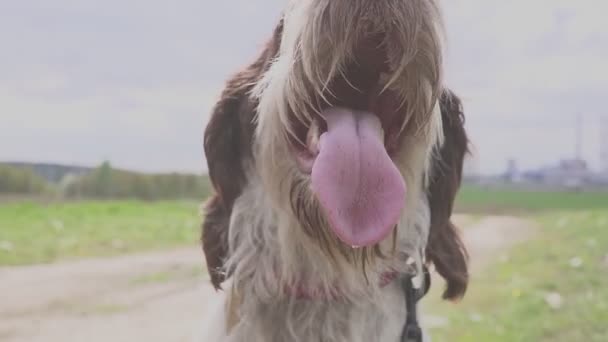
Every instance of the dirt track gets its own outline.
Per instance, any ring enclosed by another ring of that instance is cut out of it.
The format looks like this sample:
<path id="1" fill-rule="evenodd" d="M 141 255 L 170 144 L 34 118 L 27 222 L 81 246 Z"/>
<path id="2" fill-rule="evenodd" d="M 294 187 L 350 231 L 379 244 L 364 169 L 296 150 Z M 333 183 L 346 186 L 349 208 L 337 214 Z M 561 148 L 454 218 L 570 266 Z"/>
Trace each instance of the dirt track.
<path id="1" fill-rule="evenodd" d="M 88 260 L 59 264 L 12 268 L 0 268 L 0 341 L 7 342 L 172 342 L 191 341 L 205 306 L 205 299 L 213 293 L 201 271 L 203 260 L 199 249 L 192 249 L 115 258 Z M 471 226 L 465 230 L 465 240 L 471 252 L 473 272 L 478 271 L 505 249 L 530 236 L 533 226 L 527 221 L 510 217 L 490 217 L 474 222 L 465 217 L 456 217 L 457 222 Z"/>

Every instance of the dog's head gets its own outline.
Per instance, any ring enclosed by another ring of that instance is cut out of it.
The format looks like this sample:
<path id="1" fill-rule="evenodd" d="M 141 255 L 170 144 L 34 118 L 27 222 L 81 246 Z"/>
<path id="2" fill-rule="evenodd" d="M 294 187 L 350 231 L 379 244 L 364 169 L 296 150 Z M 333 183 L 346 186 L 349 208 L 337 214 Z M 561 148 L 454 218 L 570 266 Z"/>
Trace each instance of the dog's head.
<path id="1" fill-rule="evenodd" d="M 212 281 L 217 288 L 224 279 L 224 261 L 228 253 L 227 238 L 234 203 L 251 182 L 258 182 L 272 208 L 272 216 L 281 221 L 278 228 L 314 241 L 327 258 L 356 263 L 388 255 L 385 246 L 393 246 L 400 226 L 412 222 L 417 210 L 426 205 L 431 214 L 431 228 L 426 242 L 426 255 L 448 282 L 446 297 L 455 298 L 463 294 L 467 284 L 466 253 L 450 219 L 467 145 L 459 99 L 442 87 L 442 66 L 439 10 L 434 0 L 293 0 L 257 61 L 231 79 L 214 110 L 205 133 L 205 152 L 215 193 L 207 205 L 202 240 Z"/>

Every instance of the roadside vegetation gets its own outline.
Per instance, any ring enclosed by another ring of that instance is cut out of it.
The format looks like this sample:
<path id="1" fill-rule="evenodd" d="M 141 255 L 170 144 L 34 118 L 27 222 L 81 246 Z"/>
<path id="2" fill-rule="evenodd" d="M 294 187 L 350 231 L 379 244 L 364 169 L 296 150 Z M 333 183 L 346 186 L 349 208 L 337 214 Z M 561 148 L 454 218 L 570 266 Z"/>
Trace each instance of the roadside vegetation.
<path id="1" fill-rule="evenodd" d="M 521 214 L 538 223 L 539 229 L 532 240 L 525 242 L 499 257 L 480 274 L 473 276 L 467 295 L 462 302 L 455 304 L 430 300 L 428 310 L 442 321 L 432 330 L 433 341 L 444 342 L 475 342 L 479 341 L 514 342 L 568 342 L 577 341 L 598 342 L 608 341 L 608 254 L 608 193 L 526 193 L 510 191 L 486 191 L 479 189 L 464 188 L 459 200 L 460 209 L 478 213 L 491 209 L 499 213 Z M 438 297 L 440 288 L 435 288 L 430 296 Z"/>
<path id="2" fill-rule="evenodd" d="M 87 202 L 64 202 L 49 204 L 30 202 L 6 203 L 0 206 L 0 265 L 17 265 L 50 262 L 81 257 L 104 256 L 185 246 L 197 246 L 200 221 L 198 203 L 193 201 L 143 202 L 139 201 L 89 201 Z"/>

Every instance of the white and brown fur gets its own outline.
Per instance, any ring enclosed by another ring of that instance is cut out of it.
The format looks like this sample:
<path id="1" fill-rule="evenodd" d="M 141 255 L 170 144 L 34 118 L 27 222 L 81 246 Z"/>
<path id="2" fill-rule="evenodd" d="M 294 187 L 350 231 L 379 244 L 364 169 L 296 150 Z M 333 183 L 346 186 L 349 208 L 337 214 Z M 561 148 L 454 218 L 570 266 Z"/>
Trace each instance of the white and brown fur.
<path id="1" fill-rule="evenodd" d="M 440 13 L 434 0 L 292 0 L 266 47 L 255 62 L 229 80 L 205 131 L 205 151 L 214 193 L 205 206 L 202 241 L 211 280 L 216 289 L 224 288 L 217 296 L 218 306 L 206 319 L 203 341 L 266 342 L 294 341 L 361 342 L 365 341 L 398 342 L 406 316 L 404 294 L 396 281 L 383 288 L 378 285 L 379 275 L 389 269 L 405 272 L 413 271 L 405 260 L 413 257 L 419 270 L 423 264 L 432 265 L 448 284 L 443 298 L 456 300 L 464 295 L 468 280 L 466 251 L 450 218 L 454 199 L 460 183 L 462 166 L 468 143 L 460 100 L 442 85 L 441 28 Z M 408 185 L 407 194 L 408 203 L 394 234 L 376 246 L 356 249 L 343 245 L 333 236 L 309 186 L 310 178 L 297 169 L 290 145 L 302 141 L 301 130 L 309 127 L 322 106 L 345 100 L 332 89 L 334 80 L 341 79 L 351 86 L 349 65 L 357 58 L 357 44 L 369 33 L 380 32 L 390 72 L 382 81 L 383 90 L 390 89 L 399 95 L 402 122 L 398 154 L 393 159 Z M 289 284 L 298 284 L 319 290 L 326 298 L 297 299 L 282 290 Z M 335 288 L 339 288 L 339 298 L 331 297 Z"/>

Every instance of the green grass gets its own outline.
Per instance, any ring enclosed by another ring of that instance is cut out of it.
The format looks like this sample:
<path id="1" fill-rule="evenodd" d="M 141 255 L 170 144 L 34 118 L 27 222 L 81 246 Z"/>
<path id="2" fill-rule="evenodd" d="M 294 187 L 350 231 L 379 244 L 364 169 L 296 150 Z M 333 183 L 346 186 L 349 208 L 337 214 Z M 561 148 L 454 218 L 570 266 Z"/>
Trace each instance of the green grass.
<path id="1" fill-rule="evenodd" d="M 159 202 L 113 201 L 111 202 L 75 202 L 48 204 L 36 203 L 7 203 L 0 205 L 0 265 L 14 265 L 51 262 L 63 259 L 82 257 L 104 256 L 185 245 L 195 245 L 198 239 L 200 222 L 198 204 L 194 202 Z"/>
<path id="2" fill-rule="evenodd" d="M 548 341 L 561 342 L 585 341 L 590 342 L 608 341 L 608 209 L 587 211 L 543 213 L 537 217 L 542 227 L 536 238 L 512 250 L 508 258 L 504 258 L 472 281 L 469 291 L 463 302 L 457 305 L 431 302 L 430 312 L 449 318 L 448 326 L 433 330 L 434 341 L 467 342 L 477 341 L 510 342 Z M 552 293 L 558 293 L 564 301 L 560 308 L 552 308 L 545 297 Z M 583 262 L 577 267 L 576 259 Z"/>
<path id="3" fill-rule="evenodd" d="M 548 192 L 527 191 L 512 189 L 487 189 L 475 186 L 463 186 L 459 193 L 456 204 L 458 211 L 463 212 L 473 212 L 486 214 L 499 212 L 500 213 L 511 212 L 524 213 L 535 213 L 540 211 L 557 210 L 584 210 L 608 208 L 608 192 L 565 192 L 560 191 Z"/>

